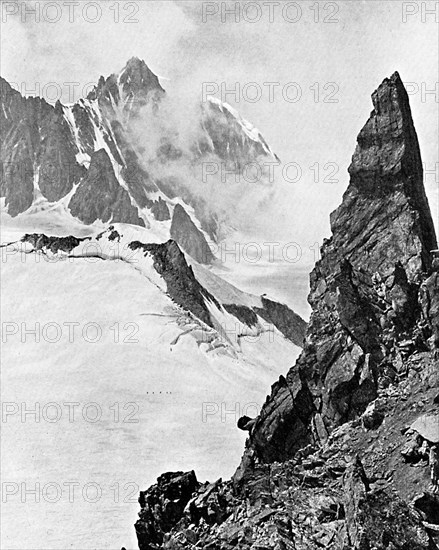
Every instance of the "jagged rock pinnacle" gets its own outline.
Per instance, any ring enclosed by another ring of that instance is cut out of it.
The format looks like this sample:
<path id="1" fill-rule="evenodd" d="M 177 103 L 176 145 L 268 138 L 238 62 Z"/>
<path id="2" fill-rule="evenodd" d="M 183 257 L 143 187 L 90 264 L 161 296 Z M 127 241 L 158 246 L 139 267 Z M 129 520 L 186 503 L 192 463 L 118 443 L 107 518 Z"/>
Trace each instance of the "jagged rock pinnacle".
<path id="1" fill-rule="evenodd" d="M 331 216 L 332 237 L 321 248 L 321 258 L 310 275 L 311 290 L 308 298 L 312 311 L 302 355 L 286 376 L 274 385 L 251 435 L 251 444 L 257 455 L 265 462 L 289 459 L 304 444 L 324 440 L 335 427 L 362 414 L 369 402 L 376 398 L 378 388 L 389 366 L 406 354 L 405 341 L 414 337 L 425 350 L 431 341 L 431 328 L 424 331 L 425 323 L 421 314 L 420 284 L 426 280 L 432 265 L 431 250 L 437 247 L 433 223 L 424 188 L 421 155 L 407 95 L 398 73 L 394 73 L 389 79 L 385 79 L 372 96 L 374 109 L 360 133 L 349 171 L 350 183 L 340 206 Z M 431 297 L 422 299 L 423 303 L 435 301 L 431 284 Z"/>
<path id="2" fill-rule="evenodd" d="M 120 74 L 120 83 L 122 86 L 125 94 L 131 93 L 135 95 L 139 94 L 146 95 L 152 92 L 156 92 L 165 93 L 156 75 L 152 72 L 144 61 L 136 57 L 132 57 L 127 63 L 125 67 Z"/>
<path id="3" fill-rule="evenodd" d="M 356 148 L 349 168 L 350 184 L 339 208 L 330 216 L 334 247 L 355 265 L 360 262 L 365 267 L 383 269 L 390 267 L 397 261 L 407 264 L 409 277 L 413 279 L 429 266 L 431 261 L 430 251 L 437 247 L 434 227 L 423 183 L 423 169 L 418 140 L 411 113 L 408 96 L 399 75 L 396 71 L 389 79 L 385 79 L 372 96 L 374 108 L 368 120 L 358 135 Z"/>

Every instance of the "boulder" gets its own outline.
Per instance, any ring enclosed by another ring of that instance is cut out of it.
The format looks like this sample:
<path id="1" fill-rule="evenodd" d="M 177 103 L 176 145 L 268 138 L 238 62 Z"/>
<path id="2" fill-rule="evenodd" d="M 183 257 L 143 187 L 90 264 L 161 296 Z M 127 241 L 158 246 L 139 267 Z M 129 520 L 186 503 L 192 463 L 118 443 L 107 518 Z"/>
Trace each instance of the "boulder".
<path id="1" fill-rule="evenodd" d="M 439 414 L 432 413 L 430 414 L 425 414 L 417 418 L 412 424 L 409 428 L 415 431 L 423 438 L 429 442 L 433 444 L 439 443 Z"/>
<path id="2" fill-rule="evenodd" d="M 164 534 L 170 531 L 182 518 L 184 510 L 192 495 L 199 485 L 194 472 L 171 472 L 163 474 L 157 479 L 157 483 L 144 492 L 140 493 L 139 501 L 141 508 L 138 521 L 135 526 L 140 550 L 153 550 L 163 542 Z"/>

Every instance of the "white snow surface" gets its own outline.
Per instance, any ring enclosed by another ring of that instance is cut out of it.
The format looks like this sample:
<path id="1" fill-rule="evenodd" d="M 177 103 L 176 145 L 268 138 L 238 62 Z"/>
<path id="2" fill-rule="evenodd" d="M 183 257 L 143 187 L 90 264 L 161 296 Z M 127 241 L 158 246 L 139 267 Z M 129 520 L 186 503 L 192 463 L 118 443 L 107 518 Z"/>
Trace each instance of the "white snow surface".
<path id="1" fill-rule="evenodd" d="M 29 548 L 88 550 L 97 549 L 138 548 L 133 524 L 137 519 L 139 490 L 145 490 L 164 471 L 194 469 L 202 482 L 232 475 L 242 455 L 246 434 L 235 427 L 240 415 L 255 416 L 270 390 L 270 385 L 293 364 L 300 350 L 261 320 L 259 326 L 247 329 L 224 310 L 208 304 L 220 330 L 214 331 L 175 305 L 165 292 L 166 286 L 152 266 L 152 257 L 126 250 L 125 244 L 130 241 L 157 242 L 150 230 L 118 224 L 116 228 L 123 236 L 119 244 L 109 240 L 107 232 L 99 241 L 86 241 L 73 255 L 93 254 L 93 243 L 99 242 L 99 255 L 113 260 L 34 254 L 29 245 L 2 247 L 2 348 L 1 397 L 11 414 L 2 417 L 2 479 L 10 491 L 2 507 L 3 545 L 11 550 Z M 71 226 L 51 215 L 51 227 L 45 226 L 44 211 L 25 218 L 28 224 L 24 229 L 19 220 L 5 220 L 0 241 L 9 243 L 18 240 L 24 232 L 43 232 L 49 235 L 89 236 L 90 229 L 71 218 Z M 258 298 L 242 292 L 204 268 L 192 263 L 195 275 L 220 301 L 257 305 Z M 39 500 L 25 491 L 37 488 Z M 36 410 L 36 415 L 25 415 L 26 410 Z M 103 229 L 95 225 L 96 236 Z M 78 403 L 70 410 L 66 403 Z"/>

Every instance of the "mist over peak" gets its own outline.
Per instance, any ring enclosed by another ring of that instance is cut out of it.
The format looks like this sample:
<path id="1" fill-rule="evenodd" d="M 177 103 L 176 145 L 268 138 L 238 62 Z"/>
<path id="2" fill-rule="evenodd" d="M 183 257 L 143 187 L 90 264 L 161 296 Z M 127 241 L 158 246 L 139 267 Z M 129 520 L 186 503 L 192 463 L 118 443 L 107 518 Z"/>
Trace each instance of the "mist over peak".
<path id="1" fill-rule="evenodd" d="M 15 205 L 9 212 L 16 216 L 33 204 L 34 197 L 41 192 L 43 198 L 59 201 L 74 189 L 74 194 L 69 199 L 69 210 L 75 217 L 88 224 L 110 219 L 150 227 L 158 222 L 163 226 L 160 231 L 170 231 L 166 221 L 171 219 L 176 206 L 180 201 L 196 226 L 216 243 L 237 231 L 251 232 L 258 223 L 261 230 L 267 217 L 263 214 L 275 198 L 275 181 L 271 176 L 273 165 L 279 165 L 279 160 L 257 128 L 242 117 L 237 110 L 216 98 L 208 97 L 204 102 L 194 93 L 165 92 L 156 76 L 139 57 L 131 57 L 120 72 L 100 77 L 92 91 L 73 105 L 62 105 L 59 101 L 55 107 L 40 98 L 35 98 L 34 109 L 29 112 L 22 94 L 4 96 L 3 109 L 5 127 L 9 134 L 24 123 L 32 134 L 46 124 L 34 125 L 42 106 L 52 129 L 50 133 L 51 150 L 46 152 L 42 139 L 40 152 L 28 150 L 25 142 L 21 142 L 20 159 L 35 156 L 33 174 L 17 187 L 12 173 L 6 174 L 4 184 L 6 205 Z M 68 182 L 55 192 L 49 180 L 40 186 L 39 180 L 48 172 L 61 174 L 61 180 Z M 13 138 L 2 154 L 7 163 L 18 156 Z M 107 158 L 105 177 L 95 174 L 97 158 Z M 61 158 L 69 159 L 74 168 L 58 165 Z M 62 175 L 65 171 L 76 176 L 67 178 Z M 108 192 L 113 198 L 111 203 L 106 199 Z M 44 159 L 44 165 L 39 166 L 39 159 Z"/>

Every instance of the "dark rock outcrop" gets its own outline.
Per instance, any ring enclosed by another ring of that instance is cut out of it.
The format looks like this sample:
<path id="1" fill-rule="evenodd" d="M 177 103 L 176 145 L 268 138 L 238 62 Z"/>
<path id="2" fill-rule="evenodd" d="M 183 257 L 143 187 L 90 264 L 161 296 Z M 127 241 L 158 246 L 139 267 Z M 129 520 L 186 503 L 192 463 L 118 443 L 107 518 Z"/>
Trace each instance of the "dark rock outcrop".
<path id="1" fill-rule="evenodd" d="M 150 207 L 152 213 L 157 221 L 165 221 L 171 218 L 170 214 L 169 209 L 166 202 L 160 197 L 157 201 L 154 201 Z"/>
<path id="2" fill-rule="evenodd" d="M 136 524 L 136 530 L 140 550 L 153 550 L 163 542 L 164 534 L 170 531 L 181 519 L 185 508 L 199 484 L 193 471 L 185 473 L 181 472 L 163 474 L 157 479 L 157 483 L 146 491 L 140 493 L 139 502 L 142 510 L 139 516 L 139 520 Z"/>
<path id="3" fill-rule="evenodd" d="M 302 348 L 306 330 L 307 323 L 296 313 L 284 304 L 270 300 L 262 296 L 261 299 L 262 303 L 262 307 L 250 307 L 242 305 L 232 304 L 222 304 L 225 310 L 250 327 L 256 326 L 258 322 L 258 316 L 274 326 L 288 339 L 298 346 Z"/>
<path id="4" fill-rule="evenodd" d="M 73 236 L 63 237 L 49 237 L 43 234 L 26 234 L 21 240 L 22 242 L 31 244 L 34 248 L 35 251 L 40 251 L 44 252 L 49 251 L 53 254 L 58 254 L 60 251 L 69 254 L 83 242 L 91 239 L 87 238 L 80 239 Z"/>
<path id="5" fill-rule="evenodd" d="M 112 74 L 108 78 L 100 77 L 98 84 L 90 94 L 89 92 L 88 99 L 93 100 L 97 99 L 104 112 L 114 114 L 114 105 L 118 105 L 122 99 L 123 105 L 123 110 L 126 117 L 136 117 L 142 107 L 144 107 L 151 101 L 158 102 L 165 93 L 157 77 L 149 68 L 144 61 L 136 57 L 132 57 L 127 63 L 120 75 Z"/>
<path id="6" fill-rule="evenodd" d="M 183 249 L 187 253 L 200 264 L 210 264 L 215 259 L 203 234 L 195 225 L 188 214 L 180 204 L 177 204 L 174 210 L 170 232 L 171 238 L 177 242 Z"/>
<path id="7" fill-rule="evenodd" d="M 215 298 L 199 283 L 195 277 L 192 269 L 187 263 L 184 255 L 175 241 L 171 240 L 163 244 L 146 244 L 138 242 L 133 242 L 128 245 L 131 250 L 142 250 L 153 257 L 155 270 L 162 276 L 167 285 L 167 292 L 174 301 L 186 310 L 190 311 L 209 326 L 213 327 L 212 321 L 205 300 L 212 302 L 219 308 L 221 307 Z"/>
<path id="8" fill-rule="evenodd" d="M 263 306 L 262 308 L 255 308 L 255 310 L 262 318 L 271 323 L 290 340 L 297 345 L 302 347 L 306 331 L 307 323 L 297 314 L 284 304 L 270 300 L 263 296 L 261 298 Z"/>
<path id="9" fill-rule="evenodd" d="M 222 307 L 241 322 L 251 328 L 259 324 L 264 325 L 261 319 L 274 326 L 288 339 L 298 346 L 302 348 L 307 325 L 305 321 L 285 304 L 267 299 L 265 296 L 261 296 L 262 307 L 231 303 L 221 303 Z"/>
<path id="10" fill-rule="evenodd" d="M 157 77 L 149 68 L 144 61 L 136 57 L 132 57 L 128 62 L 120 77 L 120 83 L 125 99 L 128 108 L 132 111 L 134 101 L 137 107 L 138 109 L 147 104 L 152 97 L 156 100 L 160 99 L 165 93 Z"/>
<path id="11" fill-rule="evenodd" d="M 420 302 L 422 310 L 422 316 L 424 325 L 432 335 L 430 345 L 439 350 L 439 272 L 435 271 L 421 286 L 420 291 Z"/>
<path id="12" fill-rule="evenodd" d="M 247 306 L 235 304 L 223 304 L 223 308 L 229 313 L 234 316 L 240 321 L 250 327 L 256 326 L 258 322 L 258 317 L 256 312 L 251 308 Z"/>
<path id="13" fill-rule="evenodd" d="M 115 223 L 120 222 L 144 226 L 143 220 L 139 217 L 137 208 L 132 205 L 128 192 L 122 188 L 116 178 L 110 158 L 106 150 L 102 149 L 93 154 L 87 176 L 81 182 L 69 205 L 71 214 L 87 224 L 91 224 L 99 220 L 105 223 L 111 221 Z"/>
<path id="14" fill-rule="evenodd" d="M 0 76 L 0 104 L 0 142 L 1 146 L 0 155 L 1 164 L 0 187 L 0 194 L 5 197 L 9 215 L 15 216 L 27 210 L 33 203 L 35 184 L 40 188 L 41 194 L 50 201 L 57 201 L 66 195 L 85 173 L 85 169 L 76 162 L 76 148 L 67 122 L 64 117 L 63 109 L 59 102 L 54 106 L 48 104 L 44 99 L 31 97 L 25 99 Z"/>

